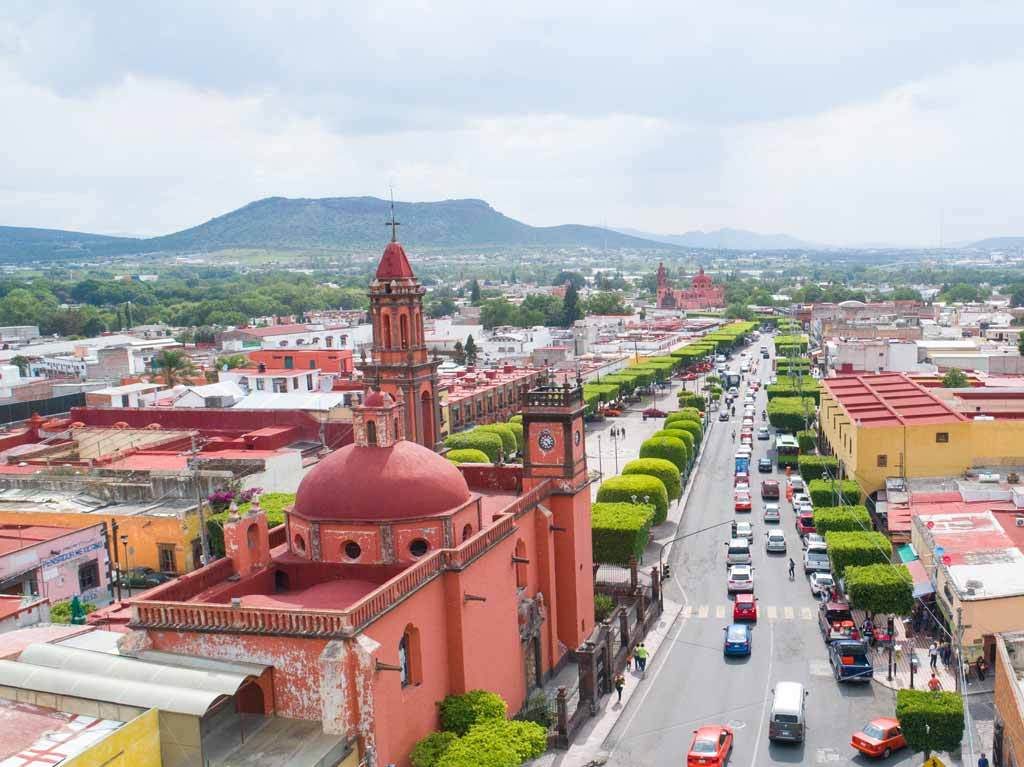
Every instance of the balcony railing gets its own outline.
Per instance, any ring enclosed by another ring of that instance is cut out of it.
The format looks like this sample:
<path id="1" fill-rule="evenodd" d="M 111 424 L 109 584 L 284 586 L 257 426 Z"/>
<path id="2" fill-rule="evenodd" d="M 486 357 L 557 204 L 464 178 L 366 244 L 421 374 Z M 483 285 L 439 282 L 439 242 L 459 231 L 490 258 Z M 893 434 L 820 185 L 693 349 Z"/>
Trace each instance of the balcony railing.
<path id="1" fill-rule="evenodd" d="M 524 400 L 527 407 L 540 407 L 563 408 L 582 403 L 582 389 L 578 387 L 542 386 L 526 392 Z"/>

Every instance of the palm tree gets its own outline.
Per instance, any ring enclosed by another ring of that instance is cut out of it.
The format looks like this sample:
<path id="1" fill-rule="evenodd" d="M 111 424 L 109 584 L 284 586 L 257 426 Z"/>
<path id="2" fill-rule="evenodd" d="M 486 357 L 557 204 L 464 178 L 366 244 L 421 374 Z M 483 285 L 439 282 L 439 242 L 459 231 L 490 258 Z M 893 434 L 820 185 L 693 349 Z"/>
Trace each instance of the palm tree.
<path id="1" fill-rule="evenodd" d="M 184 352 L 176 350 L 163 350 L 154 358 L 153 366 L 162 373 L 166 385 L 170 387 L 180 380 L 195 373 L 195 368 L 191 360 Z"/>

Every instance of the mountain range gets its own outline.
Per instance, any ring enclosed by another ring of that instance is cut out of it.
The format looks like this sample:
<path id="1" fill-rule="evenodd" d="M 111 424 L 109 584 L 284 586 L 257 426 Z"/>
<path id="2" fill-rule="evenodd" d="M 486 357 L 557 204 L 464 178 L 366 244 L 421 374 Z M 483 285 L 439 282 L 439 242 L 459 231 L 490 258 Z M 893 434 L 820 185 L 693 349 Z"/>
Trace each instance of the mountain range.
<path id="1" fill-rule="evenodd" d="M 725 228 L 707 232 L 696 230 L 678 234 L 656 234 L 628 228 L 618 228 L 619 232 L 666 244 L 689 248 L 704 249 L 748 250 L 797 250 L 820 249 L 820 247 L 785 234 L 762 234 L 741 229 Z"/>
<path id="2" fill-rule="evenodd" d="M 58 258 L 86 258 L 142 253 L 190 253 L 237 249 L 334 251 L 379 246 L 390 236 L 384 226 L 390 215 L 390 201 L 371 197 L 300 199 L 274 197 L 262 199 L 194 227 L 163 236 L 148 238 L 115 237 L 58 230 L 0 227 L 0 261 L 31 261 Z M 400 223 L 399 239 L 412 247 L 562 247 L 619 248 L 664 250 L 671 244 L 591 226 L 573 225 L 534 227 L 503 215 L 483 200 L 462 199 L 433 202 L 394 202 L 395 215 Z"/>

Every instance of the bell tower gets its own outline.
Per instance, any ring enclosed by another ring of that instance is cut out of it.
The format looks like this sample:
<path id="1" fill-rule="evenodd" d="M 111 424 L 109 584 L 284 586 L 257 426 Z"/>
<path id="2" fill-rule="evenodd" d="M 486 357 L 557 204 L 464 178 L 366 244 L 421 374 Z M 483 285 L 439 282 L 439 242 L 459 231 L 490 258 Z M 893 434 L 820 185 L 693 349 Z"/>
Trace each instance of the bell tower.
<path id="1" fill-rule="evenodd" d="M 586 464 L 583 390 L 581 380 L 572 384 L 539 386 L 525 393 L 522 412 L 524 432 L 523 491 L 527 492 L 545 481 L 551 482 L 551 494 L 545 503 L 551 509 L 554 555 L 557 633 L 560 641 L 571 649 L 580 646 L 594 628 L 593 554 L 592 550 L 590 481 Z"/>
<path id="2" fill-rule="evenodd" d="M 440 441 L 440 411 L 437 396 L 439 361 L 430 359 L 424 339 L 423 298 L 426 290 L 415 277 L 403 248 L 397 240 L 397 222 L 392 208 L 391 221 L 387 222 L 392 229 L 392 239 L 385 250 L 369 288 L 370 312 L 373 331 L 372 360 L 360 364 L 366 378 L 393 398 L 404 402 L 405 434 L 406 438 L 436 450 Z"/>

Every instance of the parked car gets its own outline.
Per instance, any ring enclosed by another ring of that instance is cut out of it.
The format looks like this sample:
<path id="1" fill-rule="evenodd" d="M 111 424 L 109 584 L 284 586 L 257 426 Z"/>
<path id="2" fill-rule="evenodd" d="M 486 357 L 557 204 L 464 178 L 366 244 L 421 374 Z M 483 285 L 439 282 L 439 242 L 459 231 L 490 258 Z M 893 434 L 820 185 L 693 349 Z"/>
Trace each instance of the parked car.
<path id="1" fill-rule="evenodd" d="M 809 581 L 811 592 L 815 595 L 819 596 L 823 593 L 830 593 L 835 587 L 835 581 L 831 573 L 819 571 L 811 572 Z"/>
<path id="2" fill-rule="evenodd" d="M 133 588 L 150 588 L 164 583 L 178 576 L 160 572 L 148 567 L 135 567 L 121 573 L 119 580 L 121 587 L 126 587 L 130 585 Z"/>
<path id="3" fill-rule="evenodd" d="M 823 572 L 831 572 L 831 565 L 829 557 L 825 549 L 821 547 L 815 546 L 804 550 L 803 565 L 804 573 Z"/>
<path id="4" fill-rule="evenodd" d="M 752 507 L 751 498 L 749 492 L 736 492 L 734 495 L 734 507 L 736 512 L 743 511 L 750 512 Z"/>
<path id="5" fill-rule="evenodd" d="M 768 522 L 773 522 L 777 523 L 781 522 L 781 516 L 779 504 L 770 502 L 764 504 L 763 515 L 763 521 Z"/>
<path id="6" fill-rule="evenodd" d="M 844 639 L 859 639 L 860 635 L 855 623 L 848 603 L 844 601 L 832 601 L 822 603 L 819 608 L 819 628 L 826 643 Z"/>
<path id="7" fill-rule="evenodd" d="M 837 682 L 871 682 L 873 675 L 873 668 L 869 655 L 869 649 L 867 643 L 860 640 L 845 639 L 831 642 L 828 649 L 830 663 Z"/>
<path id="8" fill-rule="evenodd" d="M 733 729 L 723 725 L 705 725 L 694 731 L 694 735 L 687 754 L 687 767 L 724 767 L 733 747 Z"/>
<path id="9" fill-rule="evenodd" d="M 770 440 L 770 433 L 768 427 L 763 425 L 757 428 L 757 440 Z"/>
<path id="10" fill-rule="evenodd" d="M 880 717 L 872 720 L 864 728 L 853 735 L 851 739 L 851 746 L 865 756 L 886 759 L 895 751 L 902 749 L 907 745 L 898 721 L 894 718 Z"/>
<path id="11" fill-rule="evenodd" d="M 758 460 L 758 471 L 761 473 L 771 473 L 773 468 L 771 459 L 768 457 L 763 457 Z"/>
<path id="12" fill-rule="evenodd" d="M 724 637 L 723 654 L 727 656 L 749 656 L 752 648 L 752 631 L 749 625 L 741 623 L 734 623 L 724 628 L 725 633 Z M 697 762 L 697 764 L 707 764 L 702 762 Z"/>
<path id="13" fill-rule="evenodd" d="M 736 621 L 744 620 L 757 621 L 758 615 L 756 598 L 752 594 L 744 593 L 740 593 L 735 596 L 733 615 L 733 620 Z"/>
<path id="14" fill-rule="evenodd" d="M 798 532 L 801 536 L 815 532 L 813 513 L 801 513 L 796 518 L 796 527 Z"/>
<path id="15" fill-rule="evenodd" d="M 603 412 L 606 417 L 620 417 L 622 414 L 622 410 L 615 408 L 606 408 Z"/>
<path id="16" fill-rule="evenodd" d="M 727 590 L 731 593 L 743 591 L 744 592 L 751 592 L 754 590 L 753 567 L 750 565 L 734 565 L 729 568 L 727 583 Z"/>
<path id="17" fill-rule="evenodd" d="M 774 529 L 766 532 L 765 549 L 767 553 L 786 553 L 786 542 L 784 534 L 781 530 Z"/>
<path id="18" fill-rule="evenodd" d="M 779 500 L 780 496 L 780 490 L 779 481 L 772 479 L 766 479 L 761 482 L 761 498 L 767 500 Z"/>
<path id="19" fill-rule="evenodd" d="M 801 476 L 793 476 L 789 478 L 789 483 L 793 490 L 794 494 L 803 492 L 807 489 Z"/>
<path id="20" fill-rule="evenodd" d="M 826 545 L 824 537 L 814 531 L 813 533 L 809 533 L 802 537 L 803 546 L 806 548 L 816 544 Z"/>
<path id="21" fill-rule="evenodd" d="M 650 407 L 642 411 L 642 415 L 647 418 L 662 418 L 666 417 L 666 412 L 654 407 Z"/>

